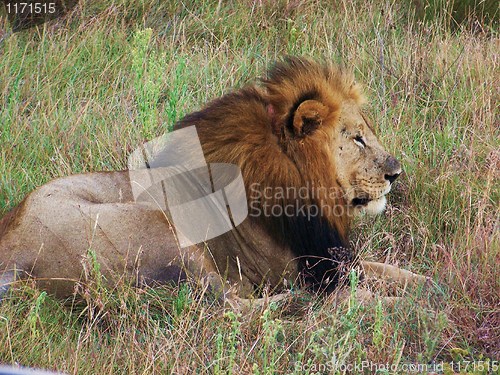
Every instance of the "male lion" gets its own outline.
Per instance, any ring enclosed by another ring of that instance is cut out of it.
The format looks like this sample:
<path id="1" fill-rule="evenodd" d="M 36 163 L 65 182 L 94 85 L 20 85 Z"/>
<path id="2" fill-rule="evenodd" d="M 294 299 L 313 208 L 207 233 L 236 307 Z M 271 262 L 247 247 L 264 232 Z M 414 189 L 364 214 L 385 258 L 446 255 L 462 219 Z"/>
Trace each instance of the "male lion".
<path id="1" fill-rule="evenodd" d="M 0 286 L 4 293 L 17 278 L 34 278 L 38 286 L 60 297 L 72 296 L 76 282 L 84 283 L 84 259 L 91 248 L 105 278 L 110 282 L 129 274 L 137 285 L 182 281 L 187 277 L 207 280 L 232 303 L 242 297 L 257 296 L 264 286 L 275 292 L 296 282 L 315 291 L 333 291 L 352 259 L 348 237 L 351 218 L 358 210 L 376 214 L 384 209 L 391 185 L 401 172 L 400 163 L 380 145 L 362 109 L 363 97 L 351 74 L 328 64 L 321 64 L 302 58 L 289 58 L 271 68 L 266 78 L 213 101 L 200 111 L 188 115 L 176 125 L 178 129 L 195 124 L 207 162 L 229 163 L 239 166 L 246 187 L 250 215 L 236 229 L 202 244 L 180 249 L 167 215 L 160 209 L 134 201 L 127 171 L 94 173 L 56 179 L 37 189 L 0 221 Z M 424 280 L 421 276 L 381 263 L 361 262 L 365 273 L 380 276 L 387 276 L 404 283 Z"/>

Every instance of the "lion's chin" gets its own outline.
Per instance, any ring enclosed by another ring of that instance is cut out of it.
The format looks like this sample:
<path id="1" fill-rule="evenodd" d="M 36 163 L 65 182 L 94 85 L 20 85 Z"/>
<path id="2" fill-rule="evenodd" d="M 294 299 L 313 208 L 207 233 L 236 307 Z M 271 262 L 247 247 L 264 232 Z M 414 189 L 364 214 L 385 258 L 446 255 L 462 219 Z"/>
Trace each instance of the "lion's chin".
<path id="1" fill-rule="evenodd" d="M 386 195 L 384 195 L 379 198 L 374 200 L 371 200 L 365 204 L 366 205 L 356 207 L 359 211 L 359 213 L 364 214 L 373 215 L 377 215 L 383 212 L 386 206 L 387 200 L 385 196 Z"/>

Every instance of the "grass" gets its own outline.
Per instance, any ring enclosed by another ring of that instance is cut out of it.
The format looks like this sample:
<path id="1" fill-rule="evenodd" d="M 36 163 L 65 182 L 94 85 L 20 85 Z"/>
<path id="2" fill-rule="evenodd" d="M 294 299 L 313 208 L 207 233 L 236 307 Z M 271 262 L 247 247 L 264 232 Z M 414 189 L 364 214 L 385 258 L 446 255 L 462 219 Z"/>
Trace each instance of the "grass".
<path id="1" fill-rule="evenodd" d="M 282 306 L 270 305 L 245 317 L 227 311 L 196 285 L 136 290 L 120 284 L 114 291 L 98 285 L 82 294 L 87 304 L 63 303 L 28 285 L 16 290 L 0 306 L 0 363 L 41 367 L 71 373 L 301 373 L 349 372 L 345 364 L 366 363 L 390 365 L 444 363 L 443 373 L 452 374 L 458 362 L 470 372 L 485 373 L 500 361 L 500 263 L 499 210 L 500 131 L 498 105 L 499 47 L 498 22 L 488 23 L 480 31 L 465 24 L 448 28 L 450 11 L 421 23 L 396 2 L 328 1 L 163 1 L 81 1 L 71 14 L 38 27 L 11 35 L 4 15 L 0 22 L 0 121 L 0 214 L 13 207 L 32 189 L 53 178 L 74 173 L 125 168 L 128 154 L 144 141 L 169 131 L 174 121 L 208 101 L 262 73 L 275 60 L 287 54 L 312 56 L 342 62 L 352 68 L 370 96 L 370 113 L 383 143 L 401 159 L 405 172 L 396 185 L 387 212 L 377 219 L 362 218 L 355 224 L 353 246 L 363 257 L 386 261 L 432 277 L 437 286 L 416 291 L 392 308 L 381 303 L 365 306 L 354 298 L 344 303 L 314 297 L 304 303 L 304 314 L 284 314 Z M 397 372 L 378 366 L 379 374 Z"/>

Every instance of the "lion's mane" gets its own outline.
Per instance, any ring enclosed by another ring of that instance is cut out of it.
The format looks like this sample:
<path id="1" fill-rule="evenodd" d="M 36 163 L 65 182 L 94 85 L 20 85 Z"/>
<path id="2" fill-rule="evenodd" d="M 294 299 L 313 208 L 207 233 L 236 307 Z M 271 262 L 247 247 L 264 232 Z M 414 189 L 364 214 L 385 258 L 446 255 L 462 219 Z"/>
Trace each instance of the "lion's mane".
<path id="1" fill-rule="evenodd" d="M 351 99 L 358 103 L 362 102 L 363 98 L 350 73 L 328 64 L 323 65 L 303 58 L 289 58 L 277 64 L 269 71 L 268 76 L 255 83 L 208 103 L 206 107 L 183 118 L 175 127 L 196 126 L 207 161 L 232 163 L 240 166 L 246 187 L 248 200 L 253 199 L 249 192 L 256 187 L 310 189 L 306 198 L 294 197 L 265 198 L 262 193 L 260 204 L 284 206 L 288 204 L 334 208 L 325 210 L 326 214 L 312 217 L 300 213 L 290 216 L 252 218 L 282 243 L 289 246 L 299 261 L 299 266 L 308 284 L 319 288 L 329 277 L 328 290 L 334 289 L 338 280 L 338 273 L 334 273 L 339 263 L 351 258 L 348 239 L 349 225 L 349 215 L 343 195 L 336 179 L 336 173 L 332 157 L 328 153 L 329 132 L 321 131 L 325 127 L 337 127 L 342 102 Z M 295 111 L 307 100 L 317 100 L 325 106 L 319 130 L 313 138 L 309 135 L 318 125 L 305 120 L 298 129 Z"/>

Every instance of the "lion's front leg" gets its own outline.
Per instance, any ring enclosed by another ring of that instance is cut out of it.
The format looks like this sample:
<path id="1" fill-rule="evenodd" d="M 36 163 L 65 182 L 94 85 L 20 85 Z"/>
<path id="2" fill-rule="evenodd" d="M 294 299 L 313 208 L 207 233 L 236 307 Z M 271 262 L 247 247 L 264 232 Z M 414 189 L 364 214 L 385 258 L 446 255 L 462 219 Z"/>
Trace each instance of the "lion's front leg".
<path id="1" fill-rule="evenodd" d="M 386 264 L 377 262 L 361 261 L 363 272 L 366 276 L 381 279 L 389 280 L 402 285 L 402 286 L 423 284 L 430 279 L 426 277 L 401 268 Z"/>
<path id="2" fill-rule="evenodd" d="M 404 289 L 408 286 L 414 286 L 428 282 L 430 279 L 421 275 L 390 265 L 378 262 L 360 261 L 361 269 L 363 275 L 367 279 L 372 279 L 361 283 L 356 289 L 354 293 L 354 297 L 360 304 L 368 304 L 379 300 L 383 301 L 386 305 L 392 306 L 398 301 L 402 300 L 403 297 L 394 295 L 386 295 L 386 293 L 380 290 L 381 285 L 378 281 L 388 282 L 393 284 L 393 286 L 400 287 Z M 347 288 L 342 288 L 337 295 L 338 301 L 346 301 L 353 297 L 352 291 Z"/>

